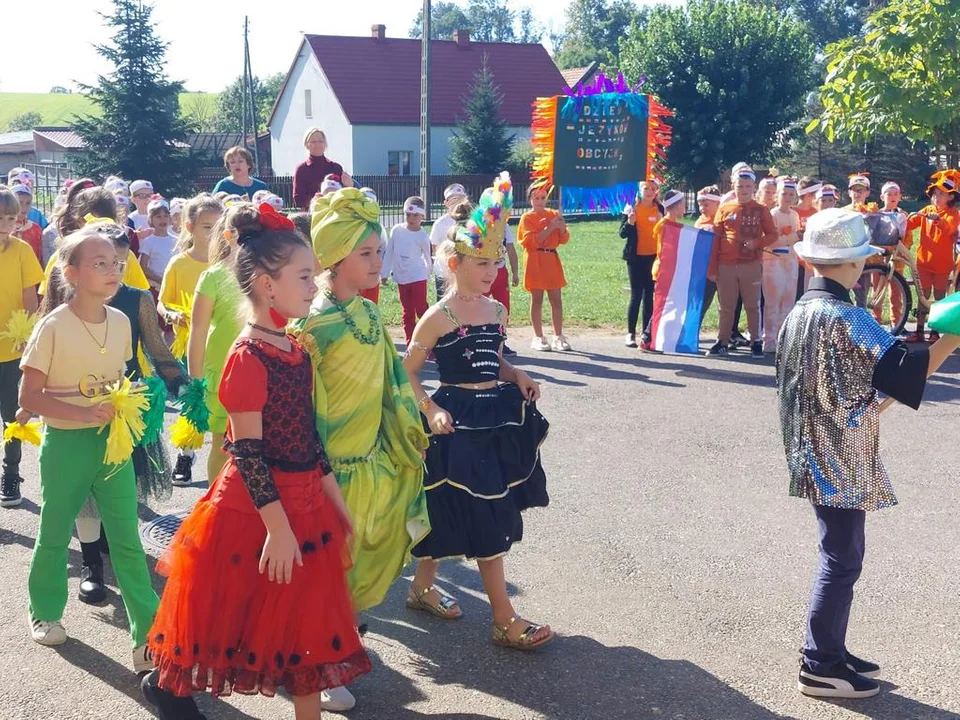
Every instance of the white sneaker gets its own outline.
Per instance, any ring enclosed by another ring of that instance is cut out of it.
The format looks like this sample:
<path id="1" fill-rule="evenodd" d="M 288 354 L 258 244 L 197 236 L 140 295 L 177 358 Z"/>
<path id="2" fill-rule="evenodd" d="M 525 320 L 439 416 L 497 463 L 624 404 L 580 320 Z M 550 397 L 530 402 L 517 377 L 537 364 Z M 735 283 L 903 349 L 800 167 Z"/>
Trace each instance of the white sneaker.
<path id="1" fill-rule="evenodd" d="M 64 628 L 59 621 L 51 622 L 39 621 L 29 617 L 32 639 L 39 644 L 46 646 L 58 646 L 63 644 L 67 641 L 67 636 Z"/>
<path id="2" fill-rule="evenodd" d="M 633 335 L 628 333 L 625 337 L 624 342 L 625 346 L 629 348 L 636 348 L 638 347 L 634 333 Z"/>
<path id="3" fill-rule="evenodd" d="M 146 644 L 136 647 L 132 652 L 133 667 L 136 674 L 152 671 L 154 668 L 154 663 L 152 655 L 149 650 L 148 646 Z"/>
<path id="4" fill-rule="evenodd" d="M 551 347 L 544 337 L 535 337 L 531 343 L 531 349 L 542 352 L 547 352 L 551 350 Z"/>
<path id="5" fill-rule="evenodd" d="M 563 334 L 555 337 L 553 344 L 553 349 L 557 351 L 571 351 L 571 346 Z"/>
<path id="6" fill-rule="evenodd" d="M 321 691 L 321 710 L 331 712 L 341 712 L 353 709 L 356 703 L 355 698 L 347 688 L 340 686 Z"/>

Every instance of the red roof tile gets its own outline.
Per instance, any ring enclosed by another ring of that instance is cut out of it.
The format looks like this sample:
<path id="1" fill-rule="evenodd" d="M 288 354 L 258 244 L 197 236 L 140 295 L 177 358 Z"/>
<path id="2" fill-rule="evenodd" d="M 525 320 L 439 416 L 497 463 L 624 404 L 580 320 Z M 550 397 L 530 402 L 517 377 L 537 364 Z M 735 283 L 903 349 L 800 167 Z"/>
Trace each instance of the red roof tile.
<path id="1" fill-rule="evenodd" d="M 34 129 L 34 133 L 65 149 L 81 149 L 85 147 L 84 141 L 76 132 L 69 128 L 59 127 L 39 127 Z"/>
<path id="2" fill-rule="evenodd" d="M 561 71 L 564 78 L 569 88 L 576 89 L 576 86 L 581 83 L 589 83 L 593 78 L 599 68 L 599 63 L 594 60 L 591 64 L 585 67 L 571 68 Z"/>
<path id="3" fill-rule="evenodd" d="M 307 40 L 351 124 L 420 124 L 420 64 L 421 40 L 411 39 L 306 35 Z M 504 97 L 500 115 L 509 125 L 522 126 L 531 124 L 533 101 L 538 97 L 562 94 L 567 87 L 562 74 L 541 44 L 481 43 L 472 41 L 463 48 L 453 41 L 433 41 L 431 45 L 431 123 L 435 125 L 452 125 L 462 118 L 461 106 L 485 53 L 496 83 Z"/>

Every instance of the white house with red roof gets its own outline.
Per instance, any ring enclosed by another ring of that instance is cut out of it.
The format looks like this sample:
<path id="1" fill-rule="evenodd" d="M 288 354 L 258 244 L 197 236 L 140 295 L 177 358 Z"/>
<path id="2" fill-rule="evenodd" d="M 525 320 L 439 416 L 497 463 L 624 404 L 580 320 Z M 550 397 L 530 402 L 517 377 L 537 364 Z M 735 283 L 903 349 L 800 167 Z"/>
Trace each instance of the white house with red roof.
<path id="1" fill-rule="evenodd" d="M 419 145 L 421 40 L 386 37 L 384 25 L 373 25 L 370 37 L 305 35 L 269 118 L 273 171 L 282 175 L 291 174 L 306 155 L 302 140 L 307 129 L 314 126 L 324 129 L 328 142 L 327 156 L 353 175 L 419 175 Z M 431 174 L 447 174 L 450 139 L 458 120 L 463 118 L 464 100 L 485 56 L 503 98 L 500 115 L 519 138 L 529 138 L 533 101 L 538 97 L 562 94 L 568 86 L 543 45 L 537 44 L 471 42 L 468 31 L 457 31 L 453 40 L 436 40 L 431 42 Z"/>

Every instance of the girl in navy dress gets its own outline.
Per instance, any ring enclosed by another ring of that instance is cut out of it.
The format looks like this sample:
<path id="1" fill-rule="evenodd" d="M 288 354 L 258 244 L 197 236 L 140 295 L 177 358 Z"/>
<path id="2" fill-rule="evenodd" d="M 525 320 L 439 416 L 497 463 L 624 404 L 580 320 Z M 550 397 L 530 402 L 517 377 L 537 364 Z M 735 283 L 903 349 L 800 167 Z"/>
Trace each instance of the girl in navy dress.
<path id="1" fill-rule="evenodd" d="M 494 190 L 472 214 L 470 206 L 458 206 L 455 216 L 461 221 L 437 250 L 438 265 L 447 270 L 447 294 L 425 314 L 416 327 L 404 362 L 432 439 L 426 454 L 426 492 L 431 531 L 411 552 L 420 559 L 406 605 L 444 619 L 457 619 L 462 615 L 457 601 L 432 587 L 440 559 L 462 557 L 476 559 L 492 609 L 494 644 L 529 651 L 553 640 L 553 630 L 521 618 L 514 609 L 507 592 L 503 558 L 523 534 L 522 510 L 548 505 L 545 476 L 540 461 L 539 448 L 547 434 L 548 424 L 536 407 L 540 387 L 527 374 L 502 359 L 507 319 L 503 304 L 485 297 L 496 277 L 511 200 L 509 177 L 504 174 L 494 183 Z M 436 358 L 441 386 L 431 397 L 426 394 L 417 376 L 431 351 Z"/>

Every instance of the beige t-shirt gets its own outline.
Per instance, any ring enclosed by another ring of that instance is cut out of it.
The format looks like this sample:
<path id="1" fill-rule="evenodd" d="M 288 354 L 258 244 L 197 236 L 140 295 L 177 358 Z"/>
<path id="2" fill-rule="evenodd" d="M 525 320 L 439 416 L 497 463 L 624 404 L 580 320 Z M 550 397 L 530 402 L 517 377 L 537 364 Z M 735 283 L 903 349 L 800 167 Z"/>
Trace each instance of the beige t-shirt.
<path id="1" fill-rule="evenodd" d="M 106 320 L 100 324 L 83 323 L 65 303 L 39 321 L 31 335 L 20 363 L 21 368 L 32 368 L 45 374 L 47 378 L 44 393 L 67 403 L 80 406 L 92 406 L 98 396 L 104 395 L 106 386 L 123 378 L 127 361 L 132 357 L 131 330 L 128 318 L 119 310 L 106 306 Z M 97 427 L 94 423 L 81 423 L 50 417 L 43 417 L 43 422 L 51 427 L 61 429 L 73 429 Z M 105 353 L 101 354 L 99 343 L 104 343 Z"/>
<path id="2" fill-rule="evenodd" d="M 795 243 L 799 241 L 800 217 L 796 210 L 791 209 L 785 212 L 776 207 L 771 212 L 777 231 L 777 240 L 773 243 L 772 247 L 793 247 Z"/>

